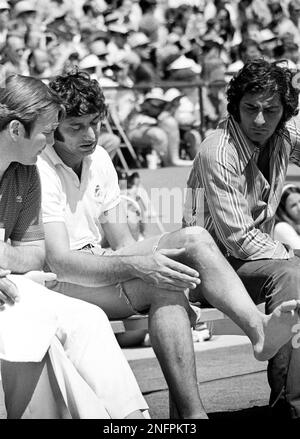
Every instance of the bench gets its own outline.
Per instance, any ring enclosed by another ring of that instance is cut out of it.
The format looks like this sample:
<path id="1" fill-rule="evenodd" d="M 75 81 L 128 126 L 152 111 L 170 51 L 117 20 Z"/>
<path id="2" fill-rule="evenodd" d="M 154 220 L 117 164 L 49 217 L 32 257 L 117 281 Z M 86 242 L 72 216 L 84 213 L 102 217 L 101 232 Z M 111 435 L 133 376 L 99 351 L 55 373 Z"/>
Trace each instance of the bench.
<path id="1" fill-rule="evenodd" d="M 122 320 L 111 320 L 110 322 L 113 330 L 115 334 L 121 334 L 130 331 L 148 329 L 148 315 L 134 315 L 130 317 Z M 219 321 L 224 320 L 231 324 L 232 324 L 232 328 L 236 326 L 227 315 L 215 308 L 201 308 L 200 322 L 215 322 Z M 264 308 L 265 304 L 263 303 L 257 306 L 260 311 L 264 313 Z"/>
<path id="2" fill-rule="evenodd" d="M 127 331 L 148 329 L 148 316 L 139 315 L 135 315 L 128 318 L 121 320 L 111 320 L 110 322 L 113 330 L 115 334 L 119 334 L 123 333 Z M 229 319 L 225 314 L 218 310 L 214 308 L 201 308 L 201 315 L 200 322 L 212 322 L 225 319 Z"/>
<path id="3" fill-rule="evenodd" d="M 224 313 L 214 308 L 202 308 L 201 311 L 200 322 L 214 323 L 214 327 L 213 334 L 223 335 L 227 334 L 236 335 L 245 335 L 241 329 Z M 113 330 L 119 342 L 124 340 L 118 337 L 128 334 L 128 338 L 130 341 L 130 334 L 133 333 L 133 341 L 135 336 L 133 332 L 141 333 L 142 337 L 140 338 L 140 342 L 143 340 L 143 335 L 142 331 L 145 330 L 144 335 L 148 329 L 148 315 L 135 315 L 123 320 L 114 320 L 110 321 Z M 170 419 L 179 419 L 177 410 L 172 400 L 170 392 L 169 393 L 169 413 Z M 260 311 L 264 312 L 264 303 L 257 305 Z M 124 337 L 125 343 L 127 343 L 127 339 Z"/>

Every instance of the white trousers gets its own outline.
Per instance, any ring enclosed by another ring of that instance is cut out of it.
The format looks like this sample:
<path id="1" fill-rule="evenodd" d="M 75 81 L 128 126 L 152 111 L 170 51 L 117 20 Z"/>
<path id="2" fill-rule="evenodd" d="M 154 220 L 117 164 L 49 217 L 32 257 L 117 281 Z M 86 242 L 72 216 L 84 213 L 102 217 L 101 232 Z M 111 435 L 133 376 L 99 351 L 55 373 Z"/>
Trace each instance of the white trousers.
<path id="1" fill-rule="evenodd" d="M 13 361 L 9 361 L 8 355 L 2 355 L 1 368 L 7 418 L 102 418 L 120 419 L 137 410 L 147 410 L 148 407 L 141 393 L 135 378 L 115 338 L 105 313 L 99 307 L 48 290 L 42 286 L 21 276 L 9 276 L 19 287 L 21 301 L 9 308 L 10 322 L 16 317 L 14 322 L 16 334 L 20 333 L 20 340 L 24 332 L 29 338 L 31 333 L 26 334 L 26 324 L 33 330 L 35 315 L 38 322 L 42 317 L 39 313 L 39 308 L 43 314 L 47 308 L 47 318 L 52 315 L 56 324 L 55 333 L 51 339 L 49 348 L 41 361 L 24 361 L 21 356 L 16 361 L 18 345 L 15 345 L 10 354 Z M 20 319 L 22 309 L 29 305 L 34 312 Z M 34 346 L 35 338 L 41 344 L 37 326 L 35 335 L 27 346 Z M 5 345 L 5 334 L 2 330 L 2 345 Z M 0 314 L 0 332 L 1 330 L 1 317 L 6 312 L 5 308 Z M 34 357 L 36 352 L 32 349 Z"/>

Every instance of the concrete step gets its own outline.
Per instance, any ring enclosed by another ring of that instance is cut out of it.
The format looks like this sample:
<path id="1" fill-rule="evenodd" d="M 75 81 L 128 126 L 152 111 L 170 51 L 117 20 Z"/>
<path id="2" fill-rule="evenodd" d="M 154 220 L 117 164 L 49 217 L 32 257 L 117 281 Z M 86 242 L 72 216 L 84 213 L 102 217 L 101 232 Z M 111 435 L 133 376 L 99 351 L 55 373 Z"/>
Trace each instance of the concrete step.
<path id="1" fill-rule="evenodd" d="M 267 362 L 259 362 L 254 358 L 250 341 L 246 336 L 236 335 L 218 335 L 207 341 L 198 343 L 194 343 L 197 374 L 199 383 L 260 372 L 265 372 L 267 367 Z M 122 349 L 136 377 L 142 392 L 147 393 L 156 392 L 160 390 L 167 390 L 167 385 L 158 362 L 151 347 L 143 348 L 130 348 Z"/>

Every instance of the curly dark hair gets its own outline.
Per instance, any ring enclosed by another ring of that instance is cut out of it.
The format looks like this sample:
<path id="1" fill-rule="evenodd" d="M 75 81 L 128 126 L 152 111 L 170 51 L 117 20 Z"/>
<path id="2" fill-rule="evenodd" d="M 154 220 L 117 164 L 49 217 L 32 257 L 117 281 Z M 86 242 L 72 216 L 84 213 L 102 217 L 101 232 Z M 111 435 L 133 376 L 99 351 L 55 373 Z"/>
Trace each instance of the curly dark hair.
<path id="1" fill-rule="evenodd" d="M 244 66 L 230 82 L 227 91 L 228 104 L 227 107 L 228 113 L 233 116 L 236 121 L 240 122 L 240 116 L 239 105 L 242 98 L 246 93 L 259 93 L 263 92 L 278 93 L 280 97 L 283 108 L 283 114 L 276 130 L 283 128 L 286 122 L 293 116 L 298 115 L 298 97 L 299 91 L 297 87 L 293 86 L 293 78 L 294 74 L 287 68 L 278 65 L 278 63 L 270 63 L 263 59 L 257 59 L 247 62 Z"/>
<path id="2" fill-rule="evenodd" d="M 107 109 L 103 92 L 97 80 L 91 79 L 88 73 L 81 71 L 76 67 L 71 71 L 63 75 L 57 76 L 54 80 L 49 83 L 49 87 L 56 92 L 59 97 L 61 98 L 66 110 L 66 117 L 78 117 L 89 114 L 98 113 L 103 120 L 107 115 Z"/>

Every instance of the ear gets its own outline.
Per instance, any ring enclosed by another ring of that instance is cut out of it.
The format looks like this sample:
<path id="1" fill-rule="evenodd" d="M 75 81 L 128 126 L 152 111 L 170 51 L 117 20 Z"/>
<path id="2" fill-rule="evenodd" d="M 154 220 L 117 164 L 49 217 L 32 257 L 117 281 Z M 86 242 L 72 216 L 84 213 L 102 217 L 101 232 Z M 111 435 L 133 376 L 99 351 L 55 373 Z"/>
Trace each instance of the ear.
<path id="1" fill-rule="evenodd" d="M 9 124 L 9 133 L 11 137 L 14 141 L 17 141 L 20 137 L 24 137 L 25 131 L 23 124 L 20 121 L 16 120 L 12 120 Z"/>

